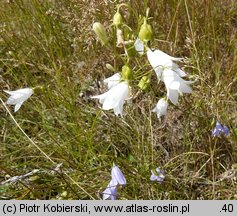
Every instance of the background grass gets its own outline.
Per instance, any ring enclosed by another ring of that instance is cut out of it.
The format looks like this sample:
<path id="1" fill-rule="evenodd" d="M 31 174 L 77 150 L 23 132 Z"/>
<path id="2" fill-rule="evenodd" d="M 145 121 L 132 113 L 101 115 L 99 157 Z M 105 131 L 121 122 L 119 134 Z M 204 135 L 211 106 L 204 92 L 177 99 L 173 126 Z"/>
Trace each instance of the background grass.
<path id="1" fill-rule="evenodd" d="M 152 111 L 159 98 L 165 94 L 164 85 L 158 84 L 154 72 L 152 92 L 133 92 L 133 99 L 124 106 L 125 118 L 118 118 L 112 112 L 100 110 L 97 101 L 91 100 L 90 96 L 104 92 L 103 79 L 113 74 L 105 66 L 108 62 L 119 69 L 124 63 L 116 57 L 118 50 L 109 49 L 98 43 L 92 29 L 92 24 L 96 21 L 103 23 L 112 36 L 110 25 L 118 3 L 127 1 L 115 1 L 89 0 L 59 0 L 55 1 L 17 0 L 10 1 L 2 0 L 0 11 L 0 79 L 1 89 L 16 89 L 26 87 L 44 86 L 43 90 L 35 93 L 14 116 L 22 128 L 28 135 L 54 162 L 49 161 L 19 130 L 2 105 L 0 107 L 0 181 L 2 182 L 14 176 L 23 175 L 38 168 L 35 174 L 14 183 L 5 183 L 0 185 L 0 199 L 100 199 L 100 194 L 106 187 L 110 179 L 110 171 L 113 162 L 121 168 L 127 180 L 127 186 L 119 190 L 119 199 L 237 199 L 237 187 L 236 178 L 227 178 L 222 181 L 217 177 L 229 170 L 237 161 L 237 107 L 236 103 L 237 99 L 237 2 L 222 0 L 159 0 L 129 1 L 136 13 L 145 15 L 146 7 L 150 7 L 150 14 L 155 38 L 151 46 L 178 57 L 188 57 L 182 67 L 191 76 L 199 78 L 193 85 L 193 93 L 181 98 L 178 106 L 170 106 L 167 115 L 160 122 Z M 231 133 L 229 137 L 212 138 L 211 133 L 217 119 L 229 127 Z M 159 166 L 167 172 L 163 184 L 150 182 L 150 170 Z M 135 16 L 129 9 L 123 9 L 122 13 L 128 25 L 138 32 Z M 7 95 L 1 90 L 0 97 L 6 101 Z M 62 163 L 61 168 L 56 167 Z"/>

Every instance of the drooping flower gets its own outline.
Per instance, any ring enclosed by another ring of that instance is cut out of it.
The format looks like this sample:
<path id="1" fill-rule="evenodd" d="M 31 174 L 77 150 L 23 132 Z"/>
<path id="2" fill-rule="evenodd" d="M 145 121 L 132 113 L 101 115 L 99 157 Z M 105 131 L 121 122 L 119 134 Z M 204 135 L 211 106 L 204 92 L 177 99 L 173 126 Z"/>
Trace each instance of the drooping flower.
<path id="1" fill-rule="evenodd" d="M 152 181 L 156 181 L 160 183 L 162 183 L 164 181 L 165 177 L 165 172 L 164 171 L 159 168 L 161 167 L 156 168 L 156 170 L 157 174 L 155 174 L 151 169 L 151 173 L 150 180 Z"/>
<path id="2" fill-rule="evenodd" d="M 115 200 L 117 197 L 117 186 L 120 185 L 126 185 L 126 180 L 123 174 L 119 168 L 115 165 L 114 165 L 111 171 L 111 180 L 106 189 L 102 192 L 103 196 L 103 200 L 108 200 L 106 199 Z"/>
<path id="3" fill-rule="evenodd" d="M 29 88 L 22 88 L 24 89 L 19 89 L 15 91 L 11 91 L 5 90 L 3 91 L 5 92 L 10 95 L 10 96 L 7 101 L 6 103 L 11 105 L 15 105 L 14 110 L 14 112 L 17 112 L 25 101 L 33 94 L 33 89 Z"/>
<path id="4" fill-rule="evenodd" d="M 217 120 L 216 125 L 212 132 L 212 136 L 215 137 L 215 136 L 220 137 L 222 135 L 229 135 L 230 133 L 230 132 L 227 126 L 223 125 L 219 122 Z"/>
<path id="5" fill-rule="evenodd" d="M 118 185 L 126 185 L 126 180 L 123 174 L 120 169 L 116 166 L 113 166 L 111 173 L 112 179 L 112 180 L 116 185 L 120 184 Z"/>
<path id="6" fill-rule="evenodd" d="M 161 79 L 162 73 L 165 69 L 171 69 L 177 73 L 180 77 L 182 77 L 186 76 L 186 73 L 178 67 L 178 65 L 172 61 L 179 61 L 183 59 L 181 58 L 176 58 L 169 55 L 157 49 L 153 51 L 150 48 L 147 52 L 147 54 L 148 60 L 151 65 L 155 71 L 157 75 L 158 79 Z"/>
<path id="7" fill-rule="evenodd" d="M 177 104 L 178 100 L 179 94 L 186 93 L 192 93 L 192 88 L 188 85 L 194 82 L 192 81 L 186 81 L 181 78 L 176 72 L 170 69 L 164 69 L 163 73 L 162 71 L 162 75 L 161 79 L 165 84 L 167 91 L 167 96 L 170 101 L 175 105 Z"/>
<path id="8" fill-rule="evenodd" d="M 230 133 L 230 132 L 227 126 L 224 125 L 222 129 L 223 134 L 225 135 L 229 135 Z"/>
<path id="9" fill-rule="evenodd" d="M 112 178 L 106 189 L 102 192 L 103 196 L 103 200 L 116 200 L 117 196 L 117 187 L 116 182 L 112 181 L 114 180 Z"/>
<path id="10" fill-rule="evenodd" d="M 91 98 L 98 98 L 100 103 L 102 104 L 102 109 L 104 110 L 108 110 L 113 109 L 116 116 L 121 115 L 122 117 L 123 110 L 123 106 L 125 102 L 129 97 L 129 88 L 128 83 L 124 81 L 117 84 L 112 87 L 106 92 L 100 95 L 94 96 Z"/>
<path id="11" fill-rule="evenodd" d="M 121 80 L 121 75 L 118 73 L 116 73 L 110 77 L 106 78 L 104 81 L 104 83 L 106 83 L 108 87 L 108 89 L 110 89 L 118 84 L 119 84 L 120 78 Z"/>
<path id="12" fill-rule="evenodd" d="M 159 118 L 164 115 L 166 115 L 168 104 L 167 100 L 166 100 L 163 98 L 161 98 L 158 102 L 156 106 L 152 111 L 152 112 L 156 112 L 158 118 Z"/>

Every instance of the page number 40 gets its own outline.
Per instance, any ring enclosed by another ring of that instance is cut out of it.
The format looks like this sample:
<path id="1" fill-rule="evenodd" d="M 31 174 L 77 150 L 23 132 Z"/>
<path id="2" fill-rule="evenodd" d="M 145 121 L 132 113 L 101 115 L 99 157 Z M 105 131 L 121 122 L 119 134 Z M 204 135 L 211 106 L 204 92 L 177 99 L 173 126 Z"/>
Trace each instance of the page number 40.
<path id="1" fill-rule="evenodd" d="M 233 204 L 224 204 L 220 212 L 233 212 L 234 209 Z"/>

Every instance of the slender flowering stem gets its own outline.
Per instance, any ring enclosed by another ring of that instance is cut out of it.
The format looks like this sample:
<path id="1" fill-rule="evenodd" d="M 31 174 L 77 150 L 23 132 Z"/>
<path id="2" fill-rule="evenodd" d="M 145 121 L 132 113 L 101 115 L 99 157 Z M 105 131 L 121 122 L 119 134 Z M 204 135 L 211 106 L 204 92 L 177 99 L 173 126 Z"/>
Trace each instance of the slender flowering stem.
<path id="1" fill-rule="evenodd" d="M 6 110 L 16 125 L 24 135 L 30 142 L 33 146 L 37 148 L 49 161 L 55 165 L 58 164 L 52 160 L 36 143 L 28 136 L 19 124 L 11 113 L 10 111 L 2 99 L 1 97 L 0 100 Z M 95 198 L 93 197 L 83 188 L 70 176 L 66 173 L 64 172 L 62 173 L 66 176 L 75 184 L 85 193 L 91 198 L 94 200 Z"/>
<path id="2" fill-rule="evenodd" d="M 45 156 L 48 160 L 54 164 L 56 164 L 41 148 L 28 136 L 18 123 L 15 119 L 13 115 L 12 115 L 10 111 L 2 99 L 0 98 L 1 101 L 4 107 L 7 111 L 10 116 L 16 125 L 24 135 L 31 143 L 33 145 Z"/>
<path id="3" fill-rule="evenodd" d="M 152 115 L 152 111 L 150 108 L 149 115 L 149 119 L 150 133 L 152 142 L 151 143 L 151 160 L 153 165 L 154 159 L 154 143 L 153 142 L 154 138 L 153 134 L 154 135 L 152 124 L 152 120 L 151 115 Z"/>

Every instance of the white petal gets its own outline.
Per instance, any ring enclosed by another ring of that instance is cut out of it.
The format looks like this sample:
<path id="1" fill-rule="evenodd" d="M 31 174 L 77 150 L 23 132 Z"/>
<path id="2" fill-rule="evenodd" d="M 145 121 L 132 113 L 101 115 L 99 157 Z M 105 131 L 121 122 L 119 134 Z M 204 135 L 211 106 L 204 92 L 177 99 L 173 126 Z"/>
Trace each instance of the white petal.
<path id="1" fill-rule="evenodd" d="M 8 99 L 6 103 L 12 105 L 14 105 L 20 102 L 22 102 L 22 99 L 23 95 L 18 93 L 14 93 L 16 94 L 11 95 Z"/>
<path id="2" fill-rule="evenodd" d="M 187 74 L 182 70 L 181 70 L 177 64 L 173 63 L 172 69 L 181 77 L 185 77 Z"/>
<path id="3" fill-rule="evenodd" d="M 179 94 L 178 90 L 176 90 L 168 89 L 167 91 L 167 95 L 170 101 L 175 105 L 177 104 L 178 100 Z"/>
<path id="4" fill-rule="evenodd" d="M 19 110 L 19 109 L 23 103 L 25 101 L 33 94 L 33 90 L 30 88 L 23 88 L 25 89 L 14 90 L 16 91 L 11 91 L 3 90 L 7 93 L 11 95 L 10 96 L 7 101 L 6 103 L 11 105 L 15 105 L 15 109 L 14 107 L 15 112 Z"/>
<path id="5" fill-rule="evenodd" d="M 163 80 L 165 84 L 167 89 L 177 90 L 181 92 L 182 93 L 191 93 L 192 91 L 192 90 L 189 86 L 189 84 L 193 83 L 193 81 L 186 81 L 181 78 L 177 73 L 171 70 L 167 69 L 166 68 L 162 74 L 162 80 Z"/>
<path id="6" fill-rule="evenodd" d="M 163 68 L 159 68 L 159 67 L 155 69 L 155 72 L 157 76 L 158 80 L 160 80 L 162 76 L 162 74 L 164 70 Z"/>
<path id="7" fill-rule="evenodd" d="M 115 108 L 118 103 L 118 101 L 116 100 L 117 99 L 111 96 L 107 97 L 103 102 L 103 104 L 102 109 L 105 110 L 109 110 Z"/>
<path id="8" fill-rule="evenodd" d="M 153 51 L 149 49 L 147 52 L 147 54 L 148 60 L 155 71 L 159 80 L 162 76 L 162 72 L 167 69 L 169 69 L 173 70 L 176 74 L 177 76 L 182 77 L 186 76 L 186 73 L 178 67 L 179 66 L 172 61 L 179 61 L 183 58 L 176 58 L 169 55 L 157 49 Z"/>
<path id="9" fill-rule="evenodd" d="M 169 60 L 167 59 L 174 61 L 179 61 L 183 59 L 181 58 L 179 58 L 173 57 L 160 50 L 156 49 L 158 50 L 155 50 L 156 54 L 162 57 L 163 58 Z"/>
<path id="10" fill-rule="evenodd" d="M 138 38 L 137 38 L 134 44 L 135 49 L 139 54 L 143 54 L 144 52 L 144 45 L 142 41 Z"/>
<path id="11" fill-rule="evenodd" d="M 129 87 L 127 83 L 126 82 L 122 82 L 114 86 L 105 93 L 104 94 L 91 97 L 92 98 L 98 98 L 103 105 L 102 104 L 102 109 L 107 110 L 114 109 L 115 114 L 117 115 L 121 114 L 122 116 L 123 103 L 124 105 L 125 100 L 129 98 Z"/>
<path id="12" fill-rule="evenodd" d="M 106 98 L 106 93 L 102 93 L 104 94 L 93 96 L 92 96 L 89 98 L 95 99 L 99 99 L 99 102 L 102 104 Z"/>
<path id="13" fill-rule="evenodd" d="M 188 86 L 185 82 L 181 84 L 179 90 L 183 93 L 192 93 L 192 90 L 190 86 Z"/>
<path id="14" fill-rule="evenodd" d="M 166 115 L 168 105 L 167 101 L 163 98 L 161 98 L 158 102 L 156 106 L 152 111 L 157 113 L 157 117 L 159 118 L 164 115 Z"/>
<path id="15" fill-rule="evenodd" d="M 119 82 L 121 78 L 121 75 L 118 73 L 114 74 L 114 75 L 110 77 L 105 79 L 104 82 L 105 83 L 107 83 L 108 89 L 109 89 L 117 85 Z"/>
<path id="16" fill-rule="evenodd" d="M 4 90 L 4 92 L 5 92 L 11 95 L 18 93 L 22 94 L 26 94 L 29 95 L 27 94 L 31 95 L 33 92 L 34 91 L 30 88 L 22 88 L 24 89 L 20 89 L 13 91 Z"/>
<path id="17" fill-rule="evenodd" d="M 19 102 L 21 103 L 17 103 L 14 108 L 14 112 L 17 112 L 20 108 L 23 103 L 24 102 Z"/>
<path id="18" fill-rule="evenodd" d="M 170 83 L 169 88 L 173 90 L 178 90 L 180 87 L 180 82 L 176 81 L 174 81 Z"/>
<path id="19" fill-rule="evenodd" d="M 164 81 L 164 82 L 167 88 L 168 87 L 169 87 L 170 84 L 176 79 L 177 79 L 177 74 L 175 74 L 175 72 L 169 69 L 165 69 L 162 73 L 162 75 L 161 80 Z"/>
<path id="20" fill-rule="evenodd" d="M 168 55 L 160 50 L 157 49 L 153 51 L 152 50 L 148 50 L 147 55 L 149 61 L 153 68 L 156 69 L 157 67 L 172 68 L 173 63 L 172 60 L 177 60 L 180 58 L 175 58 Z"/>
<path id="21" fill-rule="evenodd" d="M 123 110 L 123 107 L 124 101 L 120 102 L 115 108 L 114 106 L 114 112 L 116 116 L 120 115 L 123 116 L 123 112 L 122 114 Z"/>
<path id="22" fill-rule="evenodd" d="M 2 90 L 8 94 L 12 95 L 13 93 L 14 95 L 14 91 Z"/>

